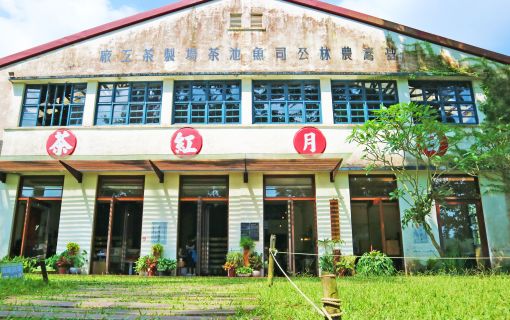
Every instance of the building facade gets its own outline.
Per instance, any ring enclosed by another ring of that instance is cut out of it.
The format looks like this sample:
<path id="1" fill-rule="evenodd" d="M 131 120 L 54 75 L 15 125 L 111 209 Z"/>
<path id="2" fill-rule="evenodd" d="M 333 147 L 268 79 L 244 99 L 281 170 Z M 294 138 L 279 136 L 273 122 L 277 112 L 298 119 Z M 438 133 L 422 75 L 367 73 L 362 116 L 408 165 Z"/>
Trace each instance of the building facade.
<path id="1" fill-rule="evenodd" d="M 485 118 L 476 106 L 485 98 L 479 80 L 457 75 L 449 76 L 423 72 L 423 64 L 438 58 L 455 66 L 470 57 L 483 57 L 508 65 L 509 57 L 316 1 L 296 0 L 187 0 L 92 29 L 0 60 L 0 179 L 0 255 L 50 255 L 64 250 L 67 242 L 76 242 L 89 253 L 89 273 L 129 273 L 136 258 L 149 253 L 152 243 L 163 243 L 166 258 L 180 258 L 187 245 L 197 244 L 199 274 L 220 274 L 226 252 L 239 249 L 241 235 L 254 238 L 257 252 L 267 252 L 270 234 L 277 234 L 277 247 L 281 252 L 318 253 L 317 240 L 335 237 L 344 241 L 342 253 L 360 255 L 375 248 L 393 256 L 425 261 L 438 254 L 421 228 L 402 227 L 400 221 L 407 202 L 390 200 L 389 194 L 399 182 L 385 170 L 365 175 L 361 147 L 346 142 L 353 127 L 372 118 L 374 108 L 413 101 L 432 105 L 441 112 L 442 121 L 461 126 L 477 125 Z M 436 205 L 430 219 L 437 237 L 450 256 L 478 258 L 488 257 L 493 266 L 500 256 L 510 256 L 510 215 L 504 194 L 486 192 L 489 182 L 481 178 L 453 175 L 447 178 L 458 194 L 450 200 Z M 315 272 L 318 263 L 313 256 L 287 255 L 285 266 L 293 272 Z"/>

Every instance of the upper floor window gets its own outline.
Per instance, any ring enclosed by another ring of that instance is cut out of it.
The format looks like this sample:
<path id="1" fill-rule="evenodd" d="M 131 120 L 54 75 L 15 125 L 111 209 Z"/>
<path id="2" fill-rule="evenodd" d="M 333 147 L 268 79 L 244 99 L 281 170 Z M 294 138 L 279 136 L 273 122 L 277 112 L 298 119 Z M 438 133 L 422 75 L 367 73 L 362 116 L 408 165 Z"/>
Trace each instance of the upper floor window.
<path id="1" fill-rule="evenodd" d="M 173 119 L 173 124 L 189 124 L 240 123 L 241 89 L 241 81 L 175 81 Z"/>
<path id="2" fill-rule="evenodd" d="M 87 84 L 45 84 L 43 85 L 27 85 L 23 101 L 20 125 L 23 127 L 38 126 L 73 126 L 82 124 L 83 113 L 86 93 Z"/>
<path id="3" fill-rule="evenodd" d="M 409 81 L 411 101 L 422 104 L 426 104 L 435 109 L 439 112 L 439 117 L 443 123 L 471 124 L 476 124 L 478 121 L 472 88 L 470 82 L 424 81 Z"/>
<path id="4" fill-rule="evenodd" d="M 319 80 L 304 80 L 302 81 L 253 81 L 253 123 L 321 123 L 320 84 Z"/>
<path id="5" fill-rule="evenodd" d="M 374 110 L 379 110 L 381 105 L 389 106 L 398 103 L 397 85 L 395 81 L 332 81 L 332 87 L 334 118 L 335 123 L 363 123 L 371 119 L 375 118 Z"/>
<path id="6" fill-rule="evenodd" d="M 103 83 L 99 85 L 99 89 L 96 112 L 96 125 L 102 125 L 142 124 L 158 124 L 160 121 L 160 116 L 162 96 L 162 82 L 124 82 L 122 83 Z"/>

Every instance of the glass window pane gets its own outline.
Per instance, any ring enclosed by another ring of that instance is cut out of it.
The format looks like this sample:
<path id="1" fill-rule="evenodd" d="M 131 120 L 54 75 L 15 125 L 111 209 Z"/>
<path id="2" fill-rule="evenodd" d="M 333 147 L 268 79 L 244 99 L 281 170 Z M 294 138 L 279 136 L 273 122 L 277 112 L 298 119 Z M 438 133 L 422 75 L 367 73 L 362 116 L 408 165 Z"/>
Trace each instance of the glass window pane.
<path id="1" fill-rule="evenodd" d="M 58 197 L 62 197 L 62 193 L 64 177 L 62 176 L 51 176 L 29 177 L 22 177 L 22 181 L 21 183 L 22 187 L 21 192 L 21 197 Z"/>
<path id="2" fill-rule="evenodd" d="M 224 198 L 228 197 L 228 181 L 227 177 L 222 176 L 216 177 L 198 177 L 183 176 L 181 179 L 181 185 L 180 198 L 194 197 L 213 198 Z"/>
<path id="3" fill-rule="evenodd" d="M 391 176 L 382 176 L 376 175 L 364 176 L 351 175 L 349 178 L 349 185 L 351 198 L 360 198 L 383 197 L 389 197 L 389 194 L 397 189 L 397 183 L 395 177 Z"/>
<path id="4" fill-rule="evenodd" d="M 278 198 L 282 197 L 287 198 L 295 198 L 314 197 L 315 193 L 314 191 L 313 178 L 311 177 L 265 177 L 265 198 Z"/>
<path id="5" fill-rule="evenodd" d="M 143 197 L 144 191 L 144 176 L 120 177 L 114 177 L 116 176 L 108 177 L 104 176 L 99 178 L 99 186 L 98 197 L 111 197 L 113 196 L 121 198 L 124 197 Z"/>

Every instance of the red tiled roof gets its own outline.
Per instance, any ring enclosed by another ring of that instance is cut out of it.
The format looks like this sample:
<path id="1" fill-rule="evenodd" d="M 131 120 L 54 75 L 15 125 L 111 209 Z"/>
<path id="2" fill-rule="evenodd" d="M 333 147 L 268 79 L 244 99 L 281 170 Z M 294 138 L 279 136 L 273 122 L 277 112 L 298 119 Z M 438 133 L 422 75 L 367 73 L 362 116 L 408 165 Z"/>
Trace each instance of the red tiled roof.
<path id="1" fill-rule="evenodd" d="M 510 56 L 494 52 L 419 30 L 368 15 L 344 8 L 315 0 L 283 0 L 285 1 L 329 13 L 385 29 L 450 48 L 506 64 L 510 64 Z M 0 59 L 0 67 L 4 67 L 11 64 L 60 48 L 132 25 L 151 19 L 187 8 L 215 0 L 185 0 L 156 9 L 141 13 L 96 27 L 23 51 Z"/>

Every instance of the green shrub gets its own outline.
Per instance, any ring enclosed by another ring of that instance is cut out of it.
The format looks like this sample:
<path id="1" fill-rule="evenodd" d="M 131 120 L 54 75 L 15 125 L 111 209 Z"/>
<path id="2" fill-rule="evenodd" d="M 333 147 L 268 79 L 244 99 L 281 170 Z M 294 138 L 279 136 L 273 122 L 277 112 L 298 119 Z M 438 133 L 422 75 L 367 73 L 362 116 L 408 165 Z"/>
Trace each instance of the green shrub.
<path id="1" fill-rule="evenodd" d="M 355 269 L 358 274 L 364 276 L 390 276 L 395 274 L 396 272 L 395 268 L 391 259 L 384 254 L 379 251 L 375 250 L 368 253 L 364 253 L 358 262 Z"/>
<path id="2" fill-rule="evenodd" d="M 325 239 L 318 241 L 318 245 L 324 249 L 324 253 L 320 256 L 319 261 L 319 266 L 322 274 L 336 274 L 336 270 L 333 252 L 337 249 L 339 253 L 340 252 L 338 247 L 344 242 L 341 240 L 335 240 Z"/>
<path id="3" fill-rule="evenodd" d="M 135 265 L 135 271 L 138 273 L 142 271 L 147 271 L 148 268 L 147 261 L 149 257 L 150 256 L 140 256 L 136 262 Z"/>
<path id="4" fill-rule="evenodd" d="M 355 271 L 356 256 L 341 256 L 339 261 L 336 264 L 336 269 L 337 273 L 341 276 L 352 275 L 354 275 Z"/>
<path id="5" fill-rule="evenodd" d="M 240 247 L 246 250 L 250 250 L 254 248 L 254 240 L 249 237 L 242 237 L 240 241 Z"/>
<path id="6" fill-rule="evenodd" d="M 154 244 L 151 249 L 152 253 L 153 256 L 157 257 L 161 257 L 163 252 L 164 248 L 161 244 L 157 243 L 158 244 Z"/>
<path id="7" fill-rule="evenodd" d="M 175 270 L 177 266 L 177 264 L 176 260 L 169 259 L 165 258 L 159 258 L 157 262 L 157 271 L 162 272 Z"/>
<path id="8" fill-rule="evenodd" d="M 237 269 L 236 268 L 236 273 L 239 274 L 243 274 L 243 275 L 247 274 L 251 274 L 253 273 L 253 269 L 250 267 L 241 267 Z"/>
<path id="9" fill-rule="evenodd" d="M 69 242 L 68 244 L 67 242 L 66 248 L 68 252 L 70 255 L 74 255 L 78 254 L 80 250 L 80 246 L 78 244 L 73 242 Z"/>
<path id="10" fill-rule="evenodd" d="M 243 255 L 239 252 L 228 252 L 226 256 L 226 263 L 233 265 L 233 267 L 237 268 L 243 265 Z"/>
<path id="11" fill-rule="evenodd" d="M 258 252 L 252 252 L 249 258 L 250 266 L 250 267 L 255 270 L 261 270 L 263 265 L 262 262 L 262 255 L 257 253 Z"/>

